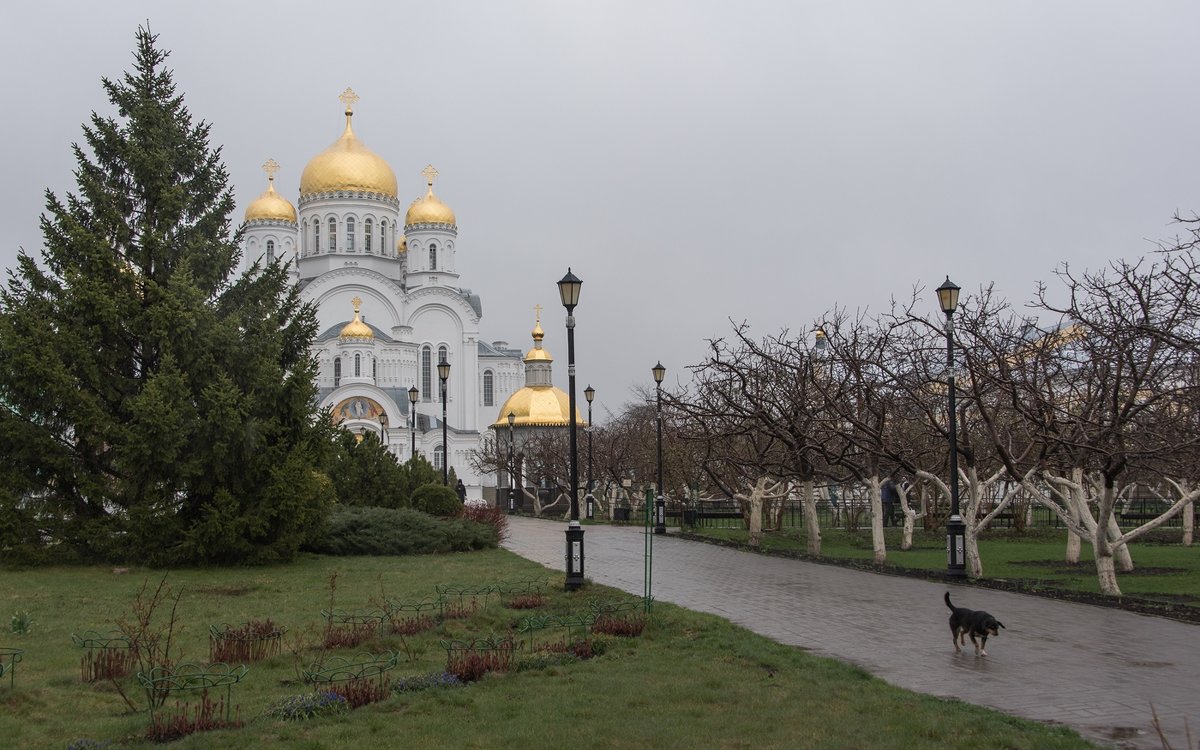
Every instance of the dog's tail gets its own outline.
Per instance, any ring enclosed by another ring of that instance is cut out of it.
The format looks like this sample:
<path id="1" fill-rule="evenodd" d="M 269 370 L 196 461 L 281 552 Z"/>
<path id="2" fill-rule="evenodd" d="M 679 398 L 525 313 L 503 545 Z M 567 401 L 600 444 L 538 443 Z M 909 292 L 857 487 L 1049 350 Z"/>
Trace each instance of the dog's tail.
<path id="1" fill-rule="evenodd" d="M 947 591 L 944 596 L 944 600 L 948 608 L 954 611 L 955 607 L 952 604 L 950 598 L 949 592 Z"/>

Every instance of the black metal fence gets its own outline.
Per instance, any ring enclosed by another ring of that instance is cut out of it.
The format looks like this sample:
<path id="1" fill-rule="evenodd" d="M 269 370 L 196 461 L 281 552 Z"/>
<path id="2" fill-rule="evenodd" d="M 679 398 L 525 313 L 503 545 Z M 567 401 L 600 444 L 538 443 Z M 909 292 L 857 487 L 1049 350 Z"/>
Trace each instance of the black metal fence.
<path id="1" fill-rule="evenodd" d="M 739 505 L 735 500 L 705 500 L 684 508 L 684 521 L 687 525 L 705 528 L 745 528 L 745 520 Z M 1022 522 L 1025 528 L 1064 528 L 1061 520 L 1052 510 L 1042 505 L 1028 502 L 1009 506 L 991 521 L 990 528 L 1011 528 Z M 866 500 L 833 504 L 825 498 L 817 502 L 818 520 L 822 528 L 848 527 L 853 528 L 869 527 L 871 520 L 869 504 Z M 1116 504 L 1118 525 L 1125 530 L 1134 528 L 1159 515 L 1170 506 L 1158 499 L 1139 499 Z M 804 509 L 800 501 L 787 501 L 779 511 L 782 528 L 804 528 Z M 941 528 L 944 524 L 946 511 L 916 519 L 917 528 Z M 1181 512 L 1166 522 L 1159 528 L 1181 528 L 1183 521 Z M 680 521 L 680 510 L 677 506 L 667 508 L 667 517 L 677 525 Z M 903 514 L 897 506 L 895 524 L 902 524 Z M 764 518 L 764 527 L 774 528 L 774 518 Z M 1193 512 L 1200 521 L 1200 507 L 1194 506 Z"/>

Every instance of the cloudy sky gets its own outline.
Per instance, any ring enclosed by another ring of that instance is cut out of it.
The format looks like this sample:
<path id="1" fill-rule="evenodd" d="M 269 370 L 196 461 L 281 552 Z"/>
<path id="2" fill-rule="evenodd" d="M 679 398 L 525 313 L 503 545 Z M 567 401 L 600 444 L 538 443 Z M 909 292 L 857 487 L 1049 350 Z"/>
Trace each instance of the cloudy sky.
<path id="1" fill-rule="evenodd" d="M 555 282 L 571 267 L 584 282 L 576 329 L 579 384 L 596 386 L 598 417 L 632 399 L 660 358 L 673 382 L 704 357 L 705 339 L 729 331 L 729 319 L 746 320 L 761 334 L 807 328 L 832 305 L 877 308 L 923 284 L 931 311 L 934 289 L 946 275 L 968 290 L 993 281 L 1008 298 L 1021 300 L 1061 262 L 1093 268 L 1112 258 L 1141 256 L 1177 231 L 1172 214 L 1200 211 L 1200 106 L 1192 84 L 1200 71 L 1200 4 L 1193 2 L 745 2 L 665 1 L 421 2 L 57 2 L 8 5 L 0 39 L 8 105 L 0 126 L 4 179 L 0 181 L 0 265 L 11 268 L 19 247 L 37 253 L 43 189 L 72 190 L 70 146 L 91 110 L 109 111 L 98 81 L 129 67 L 135 28 L 148 20 L 165 48 L 192 113 L 212 123 L 242 209 L 266 186 L 260 166 L 269 156 L 281 163 L 278 186 L 294 203 L 303 166 L 341 134 L 340 92 L 349 85 L 359 94 L 354 130 L 398 175 L 402 204 L 422 195 L 421 169 L 430 162 L 441 172 L 436 191 L 457 212 L 461 281 L 484 298 L 483 336 L 527 348 L 535 303 L 545 305 L 546 346 L 557 359 L 556 381 L 566 386 L 566 346 Z"/>

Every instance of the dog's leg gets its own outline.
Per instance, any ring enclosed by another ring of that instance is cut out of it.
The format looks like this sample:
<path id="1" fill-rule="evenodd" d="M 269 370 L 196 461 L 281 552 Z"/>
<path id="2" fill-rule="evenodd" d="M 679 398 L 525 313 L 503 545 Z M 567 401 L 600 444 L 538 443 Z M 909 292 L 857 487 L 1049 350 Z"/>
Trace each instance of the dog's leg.
<path id="1" fill-rule="evenodd" d="M 980 652 L 980 646 L 977 640 L 974 632 L 970 632 L 970 638 L 972 643 L 974 647 L 976 656 L 979 656 Z"/>
<path id="2" fill-rule="evenodd" d="M 981 636 L 981 643 L 979 648 L 979 652 L 980 656 L 985 657 L 987 656 L 986 649 L 986 645 L 987 635 L 986 633 Z"/>
<path id="3" fill-rule="evenodd" d="M 959 640 L 960 632 L 953 624 L 950 627 L 952 635 L 952 642 L 954 646 L 956 653 L 960 653 L 961 651 L 959 644 Z"/>

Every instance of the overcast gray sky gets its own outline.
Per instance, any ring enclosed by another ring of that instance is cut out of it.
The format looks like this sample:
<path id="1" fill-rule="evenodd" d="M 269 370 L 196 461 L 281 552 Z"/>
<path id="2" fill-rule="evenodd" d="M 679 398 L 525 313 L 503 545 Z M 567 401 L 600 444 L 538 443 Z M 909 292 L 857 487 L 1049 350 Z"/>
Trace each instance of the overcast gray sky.
<path id="1" fill-rule="evenodd" d="M 1172 213 L 1200 210 L 1200 107 L 1192 84 L 1200 69 L 1200 2 L 654 2 L 243 2 L 50 2 L 7 5 L 0 37 L 8 113 L 0 120 L 4 180 L 0 181 L 0 265 L 11 268 L 19 246 L 38 251 L 42 190 L 73 190 L 71 145 L 91 110 L 109 111 L 98 80 L 129 68 L 136 26 L 150 20 L 194 116 L 211 121 L 242 210 L 266 186 L 260 166 L 269 156 L 280 162 L 280 191 L 294 202 L 303 165 L 337 138 L 343 125 L 338 94 L 349 85 L 360 95 L 354 130 L 398 174 L 402 205 L 422 194 L 421 169 L 430 162 L 441 172 L 436 191 L 458 214 L 461 282 L 484 298 L 483 336 L 528 348 L 535 303 L 545 305 L 546 348 L 556 357 L 556 382 L 566 387 L 566 343 L 555 283 L 569 267 L 585 281 L 577 317 L 578 388 L 597 387 L 597 418 L 634 397 L 632 387 L 651 385 L 650 367 L 661 358 L 671 383 L 704 356 L 704 339 L 729 331 L 729 318 L 749 321 L 759 334 L 807 327 L 831 305 L 879 308 L 921 283 L 930 291 L 947 275 L 967 290 L 992 281 L 1009 299 L 1022 299 L 1062 261 L 1090 267 L 1153 250 L 1148 240 L 1173 236 Z"/>

